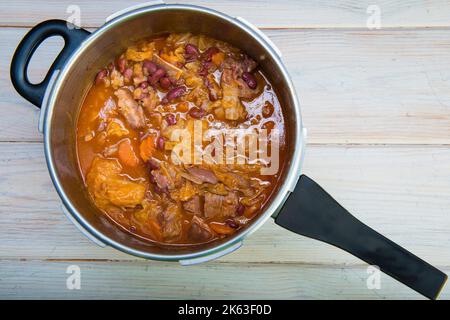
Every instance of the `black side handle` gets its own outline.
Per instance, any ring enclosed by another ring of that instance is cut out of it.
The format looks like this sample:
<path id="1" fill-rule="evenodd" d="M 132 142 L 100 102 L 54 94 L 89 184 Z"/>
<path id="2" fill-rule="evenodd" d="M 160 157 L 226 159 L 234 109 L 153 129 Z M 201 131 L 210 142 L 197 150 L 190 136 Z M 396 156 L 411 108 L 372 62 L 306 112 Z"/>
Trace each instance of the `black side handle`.
<path id="1" fill-rule="evenodd" d="M 54 70 L 61 68 L 69 57 L 90 34 L 87 30 L 79 28 L 63 20 L 49 20 L 41 23 L 32 28 L 25 36 L 17 47 L 12 59 L 10 73 L 12 83 L 17 92 L 37 107 L 41 107 L 42 101 L 51 76 Z M 64 47 L 55 60 L 49 70 L 46 76 L 42 82 L 38 84 L 33 84 L 29 81 L 27 73 L 28 65 L 32 56 L 35 51 L 43 41 L 52 36 L 62 36 L 65 42 Z"/>
<path id="2" fill-rule="evenodd" d="M 430 299 L 436 299 L 447 280 L 447 275 L 419 258 L 359 221 L 338 203 L 323 189 L 315 182 L 306 176 L 302 175 L 294 191 L 286 202 L 284 207 L 275 219 L 277 224 L 293 232 L 331 244 L 344 250 L 372 265 L 377 265 L 382 271 Z"/>

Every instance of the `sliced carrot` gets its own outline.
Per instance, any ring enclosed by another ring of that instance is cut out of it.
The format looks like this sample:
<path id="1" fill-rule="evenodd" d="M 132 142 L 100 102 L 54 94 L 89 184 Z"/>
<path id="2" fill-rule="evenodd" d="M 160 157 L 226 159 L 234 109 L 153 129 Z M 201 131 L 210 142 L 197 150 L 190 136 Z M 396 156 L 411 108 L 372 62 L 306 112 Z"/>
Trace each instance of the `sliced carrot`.
<path id="1" fill-rule="evenodd" d="M 131 144 L 130 140 L 127 139 L 120 143 L 119 146 L 118 151 L 119 159 L 122 164 L 126 166 L 134 167 L 138 165 L 139 164 L 139 160 L 135 153 Z"/>
<path id="2" fill-rule="evenodd" d="M 214 231 L 219 234 L 227 235 L 231 234 L 235 232 L 235 229 L 232 228 L 224 224 L 216 222 L 213 222 L 209 223 L 210 228 Z"/>
<path id="3" fill-rule="evenodd" d="M 154 240 L 158 241 L 162 241 L 163 237 L 161 227 L 155 220 L 151 219 L 149 219 L 148 222 L 149 226 L 152 231 L 154 239 Z"/>
<path id="4" fill-rule="evenodd" d="M 213 54 L 211 58 L 212 62 L 217 66 L 220 66 L 224 60 L 225 56 L 223 52 L 219 52 L 214 54 Z"/>
<path id="5" fill-rule="evenodd" d="M 168 62 L 171 62 L 171 56 L 168 55 L 170 54 L 165 53 L 161 53 L 160 56 L 162 59 Z"/>
<path id="6" fill-rule="evenodd" d="M 154 138 L 153 136 L 149 136 L 143 140 L 140 145 L 140 157 L 141 157 L 143 161 L 148 161 L 152 156 L 153 151 L 155 146 Z"/>
<path id="7" fill-rule="evenodd" d="M 189 111 L 189 103 L 185 101 L 183 102 L 178 103 L 176 107 L 177 111 L 181 112 L 185 112 Z"/>

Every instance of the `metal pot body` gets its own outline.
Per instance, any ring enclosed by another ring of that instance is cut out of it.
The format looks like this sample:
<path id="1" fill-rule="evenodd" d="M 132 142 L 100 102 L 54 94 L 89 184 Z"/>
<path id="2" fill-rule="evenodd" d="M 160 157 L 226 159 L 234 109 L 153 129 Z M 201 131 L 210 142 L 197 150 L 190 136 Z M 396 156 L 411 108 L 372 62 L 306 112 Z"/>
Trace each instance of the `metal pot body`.
<path id="1" fill-rule="evenodd" d="M 40 125 L 44 135 L 45 153 L 49 171 L 56 189 L 62 200 L 66 214 L 87 236 L 100 245 L 108 245 L 127 253 L 150 259 L 169 261 L 179 261 L 183 264 L 192 264 L 217 258 L 240 247 L 244 238 L 257 229 L 281 208 L 284 202 L 295 187 L 299 177 L 305 142 L 305 131 L 302 125 L 299 103 L 293 85 L 281 60 L 281 55 L 266 36 L 256 28 L 240 18 L 234 18 L 206 8 L 187 5 L 168 5 L 162 4 L 143 7 L 119 14 L 85 39 L 73 53 L 69 59 L 50 75 L 42 106 Z M 259 63 L 269 80 L 274 86 L 286 116 L 287 137 L 288 145 L 286 158 L 287 162 L 281 178 L 282 183 L 265 208 L 264 212 L 245 228 L 231 237 L 202 246 L 158 246 L 132 236 L 106 218 L 91 202 L 84 185 L 77 161 L 76 146 L 76 123 L 82 102 L 97 71 L 119 54 L 128 46 L 143 38 L 167 32 L 202 34 L 228 42 L 246 52 Z"/>

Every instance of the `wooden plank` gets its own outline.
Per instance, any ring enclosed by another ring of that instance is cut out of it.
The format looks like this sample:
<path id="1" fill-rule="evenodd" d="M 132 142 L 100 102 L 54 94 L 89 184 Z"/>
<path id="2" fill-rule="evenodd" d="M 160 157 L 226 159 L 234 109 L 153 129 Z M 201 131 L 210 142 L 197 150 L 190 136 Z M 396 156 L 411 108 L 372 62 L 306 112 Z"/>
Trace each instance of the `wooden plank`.
<path id="1" fill-rule="evenodd" d="M 309 143 L 370 143 L 401 144 L 450 144 L 450 29 L 444 30 L 397 30 L 374 32 L 367 31 L 331 30 L 278 30 L 267 32 L 284 53 L 284 59 L 300 96 L 304 122 L 309 131 Z M 0 106 L 2 113 L 0 120 L 0 141 L 39 141 L 43 138 L 37 132 L 38 111 L 15 92 L 10 82 L 8 72 L 1 72 L 0 77 Z M 12 28 L 0 28 L 0 70 L 8 70 L 14 47 L 27 30 Z M 48 50 L 41 51 L 30 73 L 31 78 L 38 79 L 43 77 L 60 42 L 49 39 Z"/>
<path id="2" fill-rule="evenodd" d="M 433 264 L 450 267 L 450 256 L 444 253 L 450 250 L 450 217 L 447 212 L 450 205 L 450 150 L 446 147 L 405 147 L 312 146 L 308 149 L 305 164 L 305 172 L 315 179 L 351 212 L 372 227 Z M 91 243 L 65 218 L 60 209 L 60 202 L 54 190 L 48 175 L 41 143 L 1 143 L 0 148 L 0 207 L 0 259 L 91 259 L 128 260 L 135 258 L 109 248 L 103 249 Z M 363 264 L 359 260 L 340 250 L 313 240 L 301 237 L 282 229 L 270 221 L 245 241 L 243 248 L 221 259 L 226 262 L 279 262 L 325 264 Z"/>
<path id="3" fill-rule="evenodd" d="M 182 3 L 204 6 L 221 11 L 232 16 L 242 16 L 260 27 L 269 28 L 301 28 L 366 27 L 367 20 L 370 15 L 367 11 L 369 6 L 375 4 L 379 6 L 381 14 L 381 26 L 385 28 L 390 27 L 412 27 L 421 26 L 434 27 L 449 26 L 450 5 L 448 1 L 442 0 L 424 1 L 420 0 L 400 1 L 379 0 L 375 2 L 370 0 L 359 1 L 355 0 L 335 1 L 331 0 L 285 0 L 273 1 L 249 0 L 245 1 L 231 0 L 210 1 L 204 0 L 189 0 Z M 40 1 L 38 7 L 33 0 L 17 0 L 12 2 L 5 0 L 0 0 L 0 7 L 6 9 L 0 11 L 0 25 L 7 26 L 32 26 L 41 21 L 52 18 L 66 19 L 71 16 L 72 11 L 67 12 L 70 5 L 78 4 L 81 14 L 81 26 L 99 26 L 103 24 L 107 16 L 119 10 L 144 1 L 128 1 L 112 0 L 105 2 L 100 6 L 94 2 L 87 0 L 79 0 L 75 3 L 68 0 L 58 1 L 50 0 Z M 167 0 L 166 3 L 175 3 L 180 1 L 172 0 Z"/>
<path id="4" fill-rule="evenodd" d="M 353 267 L 337 268 L 326 266 L 309 266 L 293 264 L 256 264 L 210 263 L 187 267 L 183 267 L 175 263 L 142 262 L 81 262 L 77 261 L 57 262 L 27 261 L 0 261 L 0 298 L 5 299 L 161 299 L 424 299 L 420 295 L 384 274 L 380 275 L 380 288 L 369 290 L 367 286 L 368 273 L 366 267 Z M 70 275 L 65 272 L 70 265 L 77 265 L 81 271 L 80 290 L 67 290 L 66 281 Z M 450 291 L 447 285 L 441 294 L 440 299 L 450 299 Z"/>

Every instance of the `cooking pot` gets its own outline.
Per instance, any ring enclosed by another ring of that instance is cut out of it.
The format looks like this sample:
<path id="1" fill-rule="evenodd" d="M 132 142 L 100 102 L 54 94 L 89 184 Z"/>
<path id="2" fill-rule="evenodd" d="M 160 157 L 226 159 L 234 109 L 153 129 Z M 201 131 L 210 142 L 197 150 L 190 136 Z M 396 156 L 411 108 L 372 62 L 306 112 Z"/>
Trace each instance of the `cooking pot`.
<path id="1" fill-rule="evenodd" d="M 61 20 L 49 20 L 35 26 L 23 39 L 16 50 L 11 63 L 11 77 L 14 87 L 22 96 L 41 109 L 39 127 L 44 136 L 45 154 L 49 172 L 55 187 L 62 201 L 63 209 L 67 216 L 89 239 L 102 246 L 108 245 L 127 253 L 149 259 L 169 261 L 179 261 L 183 266 L 216 259 L 239 248 L 245 239 L 272 216 L 278 225 L 299 234 L 329 243 L 347 251 L 372 265 L 376 265 L 384 272 L 429 298 L 436 299 L 447 278 L 444 273 L 410 253 L 359 221 L 341 206 L 315 182 L 300 172 L 305 147 L 306 131 L 303 127 L 298 98 L 287 71 L 281 60 L 281 53 L 263 33 L 242 18 L 234 18 L 210 9 L 189 5 L 172 5 L 148 3 L 121 11 L 108 18 L 104 25 L 92 33 Z M 276 91 L 286 117 L 286 126 L 288 131 L 287 164 L 281 178 L 282 182 L 260 215 L 247 226 L 232 236 L 200 247 L 173 247 L 156 245 L 132 236 L 107 219 L 90 201 L 77 163 L 76 146 L 76 122 L 83 99 L 97 70 L 139 39 L 166 32 L 204 34 L 230 43 L 246 52 L 258 62 Z M 28 64 L 35 50 L 43 41 L 52 36 L 62 36 L 65 41 L 65 46 L 52 65 L 44 80 L 38 84 L 30 83 L 27 76 Z"/>

